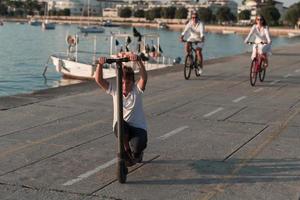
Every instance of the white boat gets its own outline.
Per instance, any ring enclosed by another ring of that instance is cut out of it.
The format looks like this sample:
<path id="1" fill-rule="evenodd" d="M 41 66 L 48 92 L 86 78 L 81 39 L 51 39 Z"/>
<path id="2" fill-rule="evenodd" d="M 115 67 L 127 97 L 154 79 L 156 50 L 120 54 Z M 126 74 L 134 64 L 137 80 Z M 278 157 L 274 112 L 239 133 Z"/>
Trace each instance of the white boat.
<path id="1" fill-rule="evenodd" d="M 79 28 L 81 33 L 104 33 L 105 31 L 105 29 L 104 28 L 100 26 L 90 25 L 90 23 L 88 19 L 88 22 L 86 26 L 80 26 Z M 88 18 L 90 17 L 90 8 L 89 3 L 90 5 L 90 0 L 88 0 L 87 14 Z M 84 12 L 85 8 L 84 10 L 83 8 L 83 14 Z"/>
<path id="2" fill-rule="evenodd" d="M 99 26 L 82 26 L 84 27 L 79 27 L 80 31 L 83 33 L 104 33 L 105 31 L 105 29 Z"/>
<path id="3" fill-rule="evenodd" d="M 29 25 L 34 26 L 39 26 L 43 23 L 37 20 L 38 19 L 31 18 L 28 22 Z"/>
<path id="4" fill-rule="evenodd" d="M 300 37 L 300 33 L 290 32 L 289 31 L 288 36 L 289 38 L 298 37 Z"/>
<path id="5" fill-rule="evenodd" d="M 158 24 L 158 28 L 163 29 L 167 29 L 168 27 L 166 23 L 159 22 Z"/>
<path id="6" fill-rule="evenodd" d="M 107 27 L 119 27 L 119 25 L 115 24 L 113 24 L 111 20 L 107 20 L 105 21 L 104 21 L 102 26 Z"/>
<path id="7" fill-rule="evenodd" d="M 42 23 L 42 29 L 45 30 L 51 30 L 55 29 L 55 23 L 51 22 L 47 19 L 48 17 L 48 12 L 49 14 L 48 7 L 48 3 L 45 3 L 45 11 L 44 9 L 45 16 L 44 14 L 45 19 Z"/>
<path id="8" fill-rule="evenodd" d="M 128 41 L 128 37 L 134 37 L 133 35 L 125 34 L 114 34 L 105 37 L 110 37 L 110 52 L 105 54 L 103 53 L 96 52 L 96 36 L 95 36 L 89 38 L 85 37 L 85 39 L 94 39 L 94 44 L 93 51 L 88 53 L 93 57 L 85 60 L 79 58 L 79 54 L 88 52 L 78 51 L 79 35 L 73 36 L 67 36 L 67 44 L 69 45 L 67 53 L 57 53 L 50 56 L 43 72 L 44 77 L 48 67 L 48 62 L 51 60 L 57 72 L 61 73 L 64 77 L 78 79 L 94 79 L 96 68 L 96 62 L 97 58 L 101 56 L 110 57 L 116 57 L 116 55 L 120 50 L 120 44 L 116 44 L 116 40 L 120 41 L 124 40 Z M 149 60 L 145 61 L 146 70 L 150 70 L 167 67 L 173 65 L 173 60 L 162 55 L 161 51 L 157 47 L 156 52 L 145 52 L 145 45 L 149 37 L 152 41 L 155 37 L 157 40 L 157 45 L 159 48 L 159 38 L 158 34 L 146 34 L 142 36 L 143 40 L 139 42 L 139 47 L 143 46 L 142 47 L 142 51 L 132 51 L 138 54 L 139 53 L 143 53 L 147 55 Z M 104 77 L 105 78 L 115 77 L 115 65 L 108 65 L 103 69 Z M 138 70 L 133 62 L 129 62 L 128 65 L 133 67 L 134 70 Z"/>
<path id="9" fill-rule="evenodd" d="M 47 20 L 45 20 L 42 24 L 42 28 L 45 30 L 51 30 L 55 29 L 55 23 L 52 23 Z"/>
<path id="10" fill-rule="evenodd" d="M 235 34 L 236 32 L 237 31 L 229 30 L 222 30 L 222 33 L 225 34 Z"/>

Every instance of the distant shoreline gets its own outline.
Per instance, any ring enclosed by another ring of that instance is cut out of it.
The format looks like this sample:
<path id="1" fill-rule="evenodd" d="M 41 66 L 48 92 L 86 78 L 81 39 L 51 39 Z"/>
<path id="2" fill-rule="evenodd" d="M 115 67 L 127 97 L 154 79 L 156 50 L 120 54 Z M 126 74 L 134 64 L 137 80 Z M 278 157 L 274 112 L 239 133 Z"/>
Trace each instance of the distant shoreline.
<path id="1" fill-rule="evenodd" d="M 105 20 L 111 20 L 114 24 L 126 26 L 145 27 L 155 28 L 159 28 L 158 22 L 166 24 L 169 29 L 179 31 L 183 29 L 185 25 L 186 19 L 157 19 L 153 21 L 150 21 L 143 18 L 120 18 L 98 17 L 92 17 L 68 16 L 51 16 L 47 18 L 53 22 L 60 24 L 87 24 L 88 22 L 95 25 L 102 25 Z M 208 25 L 205 26 L 207 32 L 213 32 L 227 34 L 247 34 L 252 26 L 238 26 Z M 271 35 L 278 36 L 287 36 L 290 34 L 300 34 L 300 29 L 291 29 L 287 27 L 270 27 L 270 31 Z M 31 18 L 29 17 L 25 18 L 3 18 L 4 21 L 13 22 L 26 22 Z M 38 16 L 33 18 L 41 21 L 45 19 L 43 16 Z"/>

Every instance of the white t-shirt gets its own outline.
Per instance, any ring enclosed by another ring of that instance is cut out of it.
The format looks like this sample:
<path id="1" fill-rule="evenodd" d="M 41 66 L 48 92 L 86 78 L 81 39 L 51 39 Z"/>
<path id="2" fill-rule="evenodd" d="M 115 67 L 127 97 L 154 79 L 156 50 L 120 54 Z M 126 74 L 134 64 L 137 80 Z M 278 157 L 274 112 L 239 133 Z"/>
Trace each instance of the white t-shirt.
<path id="1" fill-rule="evenodd" d="M 145 116 L 143 108 L 142 97 L 143 91 L 139 88 L 137 84 L 135 83 L 132 90 L 126 97 L 123 94 L 123 119 L 130 125 L 134 127 L 143 129 L 147 131 L 147 126 L 145 118 Z M 111 95 L 112 95 L 113 99 L 114 116 L 113 117 L 113 128 L 117 120 L 117 96 L 116 85 L 109 82 L 109 86 L 107 91 L 106 92 Z"/>
<path id="2" fill-rule="evenodd" d="M 187 34 L 188 34 L 187 39 L 187 41 L 193 42 L 194 41 L 201 41 L 202 37 L 204 37 L 204 24 L 200 21 L 196 24 L 194 25 L 192 21 L 188 21 L 190 22 L 186 25 L 184 30 L 181 35 L 184 36 Z"/>
<path id="3" fill-rule="evenodd" d="M 259 30 L 257 25 L 253 25 L 248 35 L 245 40 L 245 43 L 247 43 L 252 35 L 256 36 L 255 37 L 255 43 L 266 42 L 269 44 L 271 43 L 270 32 L 269 34 L 269 29 L 266 25 L 266 27 L 263 27 Z"/>

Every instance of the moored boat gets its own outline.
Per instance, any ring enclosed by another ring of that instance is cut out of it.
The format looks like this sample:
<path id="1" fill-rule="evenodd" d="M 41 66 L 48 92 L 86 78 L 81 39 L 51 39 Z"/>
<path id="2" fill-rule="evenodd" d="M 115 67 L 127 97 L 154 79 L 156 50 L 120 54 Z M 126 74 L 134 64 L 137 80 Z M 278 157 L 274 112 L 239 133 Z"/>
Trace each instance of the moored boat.
<path id="1" fill-rule="evenodd" d="M 97 58 L 101 56 L 110 57 L 114 57 L 121 52 L 123 52 L 122 47 L 124 47 L 124 51 L 129 51 L 138 54 L 140 54 L 143 59 L 145 64 L 146 70 L 150 70 L 167 67 L 173 65 L 173 59 L 166 57 L 162 55 L 162 51 L 159 44 L 159 38 L 158 34 L 147 34 L 141 35 L 141 40 L 135 43 L 132 41 L 135 36 L 128 34 L 112 34 L 104 37 L 110 37 L 111 44 L 110 45 L 110 53 L 103 53 L 96 52 L 96 36 L 90 37 L 84 37 L 85 40 L 92 39 L 94 44 L 93 50 L 92 52 L 80 51 L 78 49 L 79 39 L 79 35 L 72 36 L 68 36 L 67 39 L 68 49 L 67 53 L 56 53 L 50 56 L 48 62 L 50 61 L 51 60 L 57 72 L 61 73 L 65 77 L 69 78 L 82 79 L 94 79 L 94 75 L 96 70 Z M 103 70 L 104 76 L 106 78 L 115 77 L 115 65 L 107 65 Z M 153 46 L 152 50 L 147 50 L 146 45 L 147 41 L 157 38 L 157 43 Z M 88 58 L 82 59 L 79 54 L 87 53 L 93 56 Z M 129 49 L 129 46 L 134 44 L 138 45 L 138 50 Z M 129 61 L 128 65 L 133 67 L 135 71 L 135 64 Z M 48 66 L 47 62 L 43 75 L 44 77 Z M 121 44 L 123 39 L 123 45 Z"/>
<path id="2" fill-rule="evenodd" d="M 98 26 L 82 26 L 84 27 L 79 27 L 80 31 L 83 33 L 104 33 L 105 31 L 106 30 L 102 27 Z"/>
<path id="3" fill-rule="evenodd" d="M 290 32 L 288 33 L 288 37 L 292 38 L 295 37 L 300 37 L 300 33 Z"/>
<path id="4" fill-rule="evenodd" d="M 42 24 L 42 28 L 45 30 L 51 30 L 55 29 L 55 23 L 50 22 L 47 20 L 45 20 Z"/>
<path id="5" fill-rule="evenodd" d="M 37 20 L 38 19 L 31 18 L 28 22 L 29 25 L 34 26 L 39 26 L 43 23 Z"/>

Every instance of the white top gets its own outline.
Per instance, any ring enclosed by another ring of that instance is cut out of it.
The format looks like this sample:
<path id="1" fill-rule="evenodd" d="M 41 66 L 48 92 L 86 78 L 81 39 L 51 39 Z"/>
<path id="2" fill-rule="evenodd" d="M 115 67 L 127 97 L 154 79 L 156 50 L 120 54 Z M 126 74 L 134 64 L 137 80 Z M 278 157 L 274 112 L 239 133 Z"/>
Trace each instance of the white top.
<path id="1" fill-rule="evenodd" d="M 269 28 L 267 26 L 265 27 L 261 27 L 260 31 L 258 28 L 258 25 L 253 25 L 250 32 L 246 38 L 245 41 L 245 43 L 249 42 L 250 37 L 253 35 L 255 36 L 255 43 L 267 42 L 269 45 L 271 42 L 270 36 L 269 32 Z"/>
<path id="2" fill-rule="evenodd" d="M 134 127 L 139 128 L 146 130 L 147 130 L 147 126 L 144 113 L 142 99 L 143 90 L 141 90 L 137 84 L 134 84 L 132 91 L 125 97 L 123 94 L 123 119 L 130 125 Z M 108 89 L 106 92 L 111 95 L 112 95 L 113 99 L 114 116 L 113 117 L 113 128 L 117 120 L 117 96 L 116 85 L 110 82 L 109 85 Z"/>
<path id="3" fill-rule="evenodd" d="M 190 22 L 186 25 L 184 30 L 181 35 L 184 36 L 187 34 L 190 34 L 187 37 L 187 41 L 191 41 L 189 42 L 196 41 L 201 41 L 204 36 L 204 24 L 200 21 L 196 24 L 194 26 L 192 21 L 188 21 Z"/>

